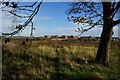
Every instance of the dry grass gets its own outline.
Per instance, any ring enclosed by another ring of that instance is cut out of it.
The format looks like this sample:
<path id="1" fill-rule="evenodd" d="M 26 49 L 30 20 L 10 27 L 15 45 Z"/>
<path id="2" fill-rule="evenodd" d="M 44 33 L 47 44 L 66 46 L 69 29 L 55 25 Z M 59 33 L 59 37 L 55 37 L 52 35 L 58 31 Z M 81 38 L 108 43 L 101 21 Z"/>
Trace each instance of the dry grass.
<path id="1" fill-rule="evenodd" d="M 32 45 L 27 49 L 29 42 L 26 42 L 26 45 L 21 45 L 21 41 L 17 40 L 15 40 L 11 42 L 6 44 L 4 43 L 2 44 L 3 48 L 3 79 L 7 78 L 16 79 L 20 78 L 21 79 L 30 79 L 52 80 L 59 80 L 57 79 L 65 80 L 69 80 L 67 79 L 74 80 L 84 78 L 104 78 L 109 80 L 111 78 L 116 78 L 120 77 L 118 74 L 118 61 L 117 63 L 118 58 L 118 54 L 120 51 L 120 50 L 117 49 L 118 47 L 111 49 L 110 50 L 110 57 L 111 65 L 110 67 L 106 67 L 100 64 L 93 63 L 96 55 L 97 50 L 98 42 L 87 41 L 87 42 L 77 40 L 75 41 L 69 40 L 71 41 L 55 41 L 45 40 L 37 41 L 33 41 Z M 9 66 L 8 64 L 9 62 Z"/>

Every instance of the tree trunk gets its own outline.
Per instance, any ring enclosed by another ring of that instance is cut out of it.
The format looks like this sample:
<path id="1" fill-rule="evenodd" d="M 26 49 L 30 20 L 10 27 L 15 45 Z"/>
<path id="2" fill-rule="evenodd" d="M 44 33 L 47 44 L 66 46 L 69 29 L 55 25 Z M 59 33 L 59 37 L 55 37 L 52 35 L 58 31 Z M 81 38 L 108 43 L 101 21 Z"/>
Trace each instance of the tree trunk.
<path id="1" fill-rule="evenodd" d="M 112 24 L 113 20 L 111 16 L 111 3 L 109 2 L 102 2 L 103 8 L 103 24 L 104 22 L 103 26 L 103 30 L 101 36 L 101 38 L 98 50 L 97 52 L 96 61 L 97 62 L 101 63 L 105 65 L 109 65 L 109 48 L 112 34 L 113 30 L 113 25 Z"/>
<path id="2" fill-rule="evenodd" d="M 109 50 L 111 38 L 112 34 L 113 28 L 108 29 L 110 28 L 106 28 L 109 26 L 104 26 L 101 36 L 101 38 L 98 50 L 97 52 L 96 61 L 105 65 L 109 65 Z"/>

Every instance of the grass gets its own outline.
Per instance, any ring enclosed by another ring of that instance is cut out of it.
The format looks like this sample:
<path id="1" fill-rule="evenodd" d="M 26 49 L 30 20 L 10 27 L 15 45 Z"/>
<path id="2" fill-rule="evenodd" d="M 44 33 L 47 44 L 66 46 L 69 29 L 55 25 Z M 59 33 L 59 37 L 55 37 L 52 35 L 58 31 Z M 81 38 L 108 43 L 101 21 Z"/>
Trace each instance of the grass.
<path id="1" fill-rule="evenodd" d="M 88 78 L 94 79 L 98 78 L 101 79 L 108 80 L 112 78 L 117 79 L 115 80 L 119 79 L 118 70 L 119 63 L 118 60 L 118 53 L 120 53 L 120 51 L 117 46 L 114 46 L 114 48 L 112 48 L 115 43 L 111 43 L 110 56 L 110 64 L 112 64 L 108 67 L 106 67 L 100 64 L 95 63 L 94 61 L 96 54 L 97 50 L 98 42 L 91 41 L 81 41 L 77 40 L 73 41 L 72 40 L 64 41 L 58 41 L 44 40 L 45 39 L 38 41 L 33 41 L 31 46 L 27 49 L 29 42 L 26 42 L 26 45 L 22 45 L 20 40 L 14 40 L 7 44 L 3 42 L 2 47 L 3 45 L 3 52 L 2 56 L 3 62 L 3 79 L 21 79 L 32 80 L 36 79 L 45 80 L 76 80 Z"/>

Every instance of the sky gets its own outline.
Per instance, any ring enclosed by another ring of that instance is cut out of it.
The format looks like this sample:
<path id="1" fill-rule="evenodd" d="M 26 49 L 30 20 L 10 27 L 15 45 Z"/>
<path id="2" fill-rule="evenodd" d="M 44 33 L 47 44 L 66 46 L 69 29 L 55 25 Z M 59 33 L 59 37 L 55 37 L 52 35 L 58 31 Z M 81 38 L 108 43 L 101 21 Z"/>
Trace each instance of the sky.
<path id="1" fill-rule="evenodd" d="M 41 6 L 40 10 L 36 16 L 35 16 L 33 20 L 35 28 L 34 32 L 34 36 L 39 37 L 39 36 L 50 35 L 74 35 L 76 36 L 80 34 L 77 32 L 75 32 L 76 29 L 82 25 L 79 25 L 72 23 L 74 22 L 69 22 L 67 19 L 68 14 L 65 14 L 65 11 L 68 9 L 70 9 L 70 5 L 69 7 L 70 2 L 43 2 Z M 10 18 L 3 13 L 2 14 L 2 32 L 7 32 L 9 31 L 8 26 L 12 25 L 10 21 Z M 86 32 L 81 36 L 100 36 L 101 34 L 102 28 L 95 26 L 96 27 L 92 29 L 87 32 Z M 30 34 L 30 29 L 32 29 L 28 26 L 22 33 L 18 34 L 18 36 L 29 36 Z M 112 36 L 118 36 L 118 27 L 116 27 L 118 26 L 114 27 L 114 35 Z"/>

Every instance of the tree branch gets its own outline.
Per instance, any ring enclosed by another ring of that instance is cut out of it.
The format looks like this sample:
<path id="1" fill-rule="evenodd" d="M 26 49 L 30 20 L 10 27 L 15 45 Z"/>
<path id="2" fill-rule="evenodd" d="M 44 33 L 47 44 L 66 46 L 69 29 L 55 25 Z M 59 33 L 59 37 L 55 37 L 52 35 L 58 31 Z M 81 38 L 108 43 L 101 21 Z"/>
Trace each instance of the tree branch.
<path id="1" fill-rule="evenodd" d="M 113 26 L 114 26 L 120 23 L 120 19 L 117 19 L 119 20 L 113 21 Z"/>
<path id="2" fill-rule="evenodd" d="M 83 30 L 77 30 L 79 31 L 74 30 L 77 32 L 80 32 L 79 36 L 83 34 L 83 33 L 88 31 L 89 30 L 93 28 L 97 25 L 98 25 L 99 21 L 101 21 L 102 18 L 100 19 L 94 24 L 90 27 L 86 29 L 80 28 Z"/>
<path id="3" fill-rule="evenodd" d="M 120 7 L 120 1 L 119 1 L 115 8 L 114 8 L 112 13 L 113 15 L 114 16 L 116 12 L 117 12 Z"/>
<path id="4" fill-rule="evenodd" d="M 102 17 L 102 14 L 100 14 L 96 11 L 91 8 L 89 8 L 89 6 L 85 3 L 83 3 L 84 5 L 88 7 L 89 9 L 97 14 Z"/>
<path id="5" fill-rule="evenodd" d="M 34 17 L 38 12 L 43 1 L 43 0 L 36 6 L 36 7 L 33 12 L 30 16 L 24 23 L 25 24 L 19 25 L 22 27 L 16 28 L 18 29 L 10 33 L 2 33 L 3 36 L 10 35 L 14 35 L 21 31 L 21 32 L 27 27 L 30 22 L 32 22 L 32 20 Z"/>
<path id="6" fill-rule="evenodd" d="M 39 1 L 38 0 L 35 2 L 31 5 L 30 5 L 18 6 L 19 7 L 33 7 L 35 5 L 37 5 L 35 4 Z"/>
<path id="7" fill-rule="evenodd" d="M 11 14 L 20 18 L 27 18 L 31 16 L 22 16 L 17 14 L 12 11 L 3 10 L 1 11 L 5 11 Z"/>
<path id="8" fill-rule="evenodd" d="M 113 10 L 114 8 L 116 3 L 114 2 L 113 1 L 112 8 Z"/>

